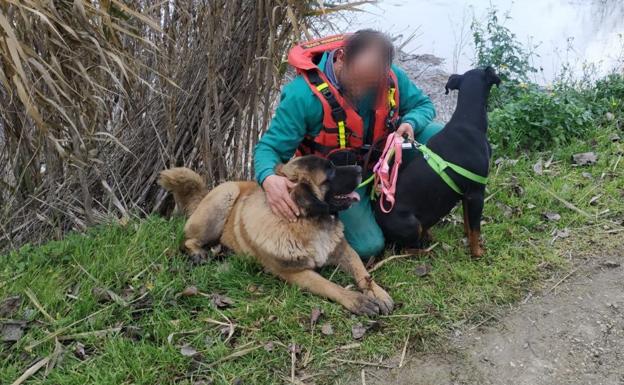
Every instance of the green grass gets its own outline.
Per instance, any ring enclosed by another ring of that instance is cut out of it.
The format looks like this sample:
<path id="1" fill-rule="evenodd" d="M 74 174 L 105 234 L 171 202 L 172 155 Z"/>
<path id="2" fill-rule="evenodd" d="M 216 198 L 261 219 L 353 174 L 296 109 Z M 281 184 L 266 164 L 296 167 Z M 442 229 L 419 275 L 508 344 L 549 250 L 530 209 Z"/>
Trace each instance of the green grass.
<path id="1" fill-rule="evenodd" d="M 409 333 L 411 344 L 417 349 L 465 322 L 477 322 L 487 317 L 495 307 L 521 299 L 541 278 L 566 265 L 557 241 L 551 244 L 554 229 L 571 229 L 567 244 L 593 229 L 620 228 L 624 213 L 622 202 L 624 160 L 615 168 L 623 146 L 608 139 L 615 129 L 608 128 L 586 141 L 579 141 L 553 152 L 523 156 L 514 164 L 504 163 L 492 169 L 484 218 L 485 258 L 472 261 L 462 241 L 461 211 L 456 211 L 432 231 L 439 244 L 427 257 L 393 260 L 374 273 L 374 278 L 391 293 L 398 305 L 392 317 L 379 317 L 381 328 L 366 334 L 359 346 L 337 352 L 333 349 L 356 342 L 351 338 L 351 326 L 368 318 L 352 316 L 339 306 L 285 284 L 267 274 L 249 257 L 233 256 L 193 268 L 177 249 L 182 237 L 183 220 L 153 217 L 123 225 L 100 226 L 82 234 L 68 234 L 65 239 L 40 246 L 27 246 L 0 258 L 0 300 L 11 295 L 21 295 L 22 305 L 12 318 L 29 320 L 25 335 L 15 345 L 0 344 L 0 384 L 11 383 L 39 358 L 52 354 L 55 345 L 53 337 L 30 350 L 26 348 L 58 330 L 61 336 L 118 327 L 123 330 L 106 336 L 88 336 L 62 341 L 67 353 L 45 377 L 43 368 L 27 382 L 35 384 L 189 384 L 208 378 L 219 384 L 276 384 L 290 376 L 291 357 L 287 346 L 295 342 L 302 350 L 297 359 L 297 373 L 314 374 L 316 384 L 332 383 L 350 367 L 335 358 L 374 361 L 397 353 Z M 231 308 L 216 310 L 208 298 L 175 296 L 190 284 L 204 292 L 225 294 L 236 302 Z M 598 164 L 586 167 L 571 166 L 571 154 L 595 150 L 599 156 Z M 92 291 L 96 287 L 112 290 L 126 301 L 99 301 Z M 235 335 L 225 343 L 220 326 L 209 320 L 235 323 Z M 30 288 L 54 321 L 44 318 L 24 293 Z M 552 156 L 553 162 L 542 176 L 534 174 L 533 165 L 539 158 L 547 160 Z M 180 354 L 180 346 L 188 343 L 202 354 L 198 361 Z M 544 191 L 544 187 L 589 214 L 589 218 L 567 207 Z M 310 312 L 318 306 L 324 313 L 317 325 L 310 331 Z M 420 278 L 413 272 L 420 263 L 431 263 L 430 275 Z M 82 361 L 73 354 L 76 342 L 84 344 L 88 357 Z M 244 355 L 210 366 L 216 361 L 238 351 L 258 347 Z M 330 321 L 336 333 L 332 336 L 321 335 L 319 325 Z M 557 223 L 544 220 L 543 212 L 558 212 L 562 218 Z M 343 285 L 352 283 L 343 273 L 336 273 L 331 279 Z M 275 348 L 269 352 L 263 345 L 273 340 Z M 588 205 L 591 197 L 601 194 L 595 205 Z M 322 274 L 331 277 L 333 269 L 328 267 Z"/>

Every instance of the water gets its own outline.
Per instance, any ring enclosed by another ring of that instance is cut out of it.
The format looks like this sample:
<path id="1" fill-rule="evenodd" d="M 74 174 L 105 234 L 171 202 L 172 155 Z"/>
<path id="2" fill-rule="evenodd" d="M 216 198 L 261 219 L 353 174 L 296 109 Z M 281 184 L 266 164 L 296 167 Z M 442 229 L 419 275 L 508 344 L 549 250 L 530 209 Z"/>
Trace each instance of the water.
<path id="1" fill-rule="evenodd" d="M 376 4 L 362 6 L 366 13 L 357 13 L 354 22 L 349 24 L 349 29 L 370 28 L 380 29 L 393 35 L 401 34 L 406 37 L 416 30 L 418 36 L 406 45 L 405 50 L 414 53 L 429 53 L 444 58 L 446 69 L 451 72 L 464 71 L 472 65 L 474 56 L 470 26 L 472 19 L 483 20 L 489 7 L 493 5 L 502 13 L 509 12 L 511 19 L 505 22 L 523 44 L 538 45 L 533 62 L 534 66 L 543 70 L 534 80 L 547 83 L 558 73 L 564 63 L 570 63 L 577 74 L 582 73 L 583 63 L 589 62 L 597 64 L 598 72 L 603 73 L 622 63 L 624 44 L 624 0 L 523 0 L 519 1 L 503 0 L 381 0 Z"/>

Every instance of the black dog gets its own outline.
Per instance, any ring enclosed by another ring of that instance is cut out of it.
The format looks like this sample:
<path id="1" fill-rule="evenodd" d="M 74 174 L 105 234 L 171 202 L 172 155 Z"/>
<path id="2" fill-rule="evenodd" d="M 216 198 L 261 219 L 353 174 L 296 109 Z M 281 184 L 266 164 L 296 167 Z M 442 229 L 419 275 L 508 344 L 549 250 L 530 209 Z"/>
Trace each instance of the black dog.
<path id="1" fill-rule="evenodd" d="M 480 243 L 480 225 L 484 201 L 485 185 L 470 180 L 447 168 L 445 171 L 459 188 L 462 194 L 455 192 L 428 164 L 422 154 L 418 154 L 412 161 L 402 167 L 399 173 L 396 191 L 396 202 L 393 210 L 385 215 L 376 204 L 376 217 L 388 241 L 409 248 L 421 248 L 430 240 L 429 229 L 450 212 L 460 199 L 463 203 L 464 219 L 464 230 L 469 241 L 471 254 L 475 257 L 480 257 L 483 253 Z M 488 173 L 491 150 L 487 137 L 488 124 L 486 107 L 491 87 L 502 82 L 492 67 L 484 69 L 473 69 L 462 75 L 451 75 L 446 85 L 446 94 L 451 90 L 459 90 L 457 106 L 452 118 L 441 131 L 429 140 L 427 147 L 447 161 L 460 166 L 476 174 L 486 177 Z"/>

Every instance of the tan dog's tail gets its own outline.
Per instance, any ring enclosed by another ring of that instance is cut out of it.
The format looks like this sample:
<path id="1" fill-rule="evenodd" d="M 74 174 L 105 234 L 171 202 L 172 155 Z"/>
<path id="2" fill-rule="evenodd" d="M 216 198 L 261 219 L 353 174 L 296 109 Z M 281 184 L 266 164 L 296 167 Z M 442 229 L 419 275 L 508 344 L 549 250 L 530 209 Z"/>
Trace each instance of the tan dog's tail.
<path id="1" fill-rule="evenodd" d="M 191 215 L 207 192 L 206 184 L 200 175 L 190 169 L 182 167 L 161 171 L 158 183 L 164 188 L 173 193 L 176 204 L 187 216 Z"/>

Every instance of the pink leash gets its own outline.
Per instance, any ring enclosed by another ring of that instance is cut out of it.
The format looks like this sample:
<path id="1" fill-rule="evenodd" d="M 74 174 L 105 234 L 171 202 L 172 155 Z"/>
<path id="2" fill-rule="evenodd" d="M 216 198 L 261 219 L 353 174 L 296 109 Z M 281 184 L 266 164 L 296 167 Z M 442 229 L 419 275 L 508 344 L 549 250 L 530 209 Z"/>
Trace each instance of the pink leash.
<path id="1" fill-rule="evenodd" d="M 393 209 L 395 202 L 395 194 L 399 168 L 402 161 L 402 145 L 404 141 L 402 137 L 393 133 L 388 136 L 385 147 L 381 156 L 377 163 L 373 169 L 375 176 L 374 186 L 378 186 L 380 195 L 380 200 L 379 202 L 382 212 L 388 213 Z M 391 169 L 389 164 L 394 155 L 394 162 Z M 390 204 L 388 210 L 384 205 L 384 200 Z"/>

